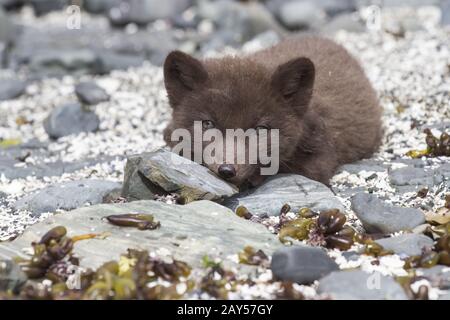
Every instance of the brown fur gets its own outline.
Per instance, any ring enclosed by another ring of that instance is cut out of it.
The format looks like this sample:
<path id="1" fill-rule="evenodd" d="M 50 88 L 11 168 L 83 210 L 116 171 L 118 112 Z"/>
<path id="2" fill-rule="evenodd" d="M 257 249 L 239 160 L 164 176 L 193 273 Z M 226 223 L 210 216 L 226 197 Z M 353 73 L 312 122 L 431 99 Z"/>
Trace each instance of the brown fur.
<path id="1" fill-rule="evenodd" d="M 213 120 L 217 129 L 236 128 L 249 129 L 262 124 L 280 130 L 280 172 L 290 172 L 300 174 L 327 184 L 338 166 L 371 156 L 379 146 L 381 138 L 381 110 L 375 93 L 358 62 L 341 46 L 330 40 L 314 37 L 302 37 L 284 41 L 275 46 L 245 57 L 228 57 L 199 61 L 180 52 L 173 52 L 167 57 L 164 67 L 165 84 L 173 111 L 173 119 L 164 132 L 165 141 L 171 146 L 170 135 L 174 128 L 185 128 L 191 130 L 195 120 Z M 238 165 L 236 177 L 229 180 L 238 185 L 258 179 L 258 171 L 255 165 Z M 213 171 L 217 172 L 217 166 L 209 166 Z"/>

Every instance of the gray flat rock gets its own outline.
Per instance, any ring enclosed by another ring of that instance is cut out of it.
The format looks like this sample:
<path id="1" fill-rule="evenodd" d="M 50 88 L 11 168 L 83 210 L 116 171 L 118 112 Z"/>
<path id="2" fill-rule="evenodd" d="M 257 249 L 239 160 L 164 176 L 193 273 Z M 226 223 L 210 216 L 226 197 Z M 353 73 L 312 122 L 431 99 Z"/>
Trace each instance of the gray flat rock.
<path id="1" fill-rule="evenodd" d="M 359 193 L 351 198 L 351 205 L 352 209 L 363 224 L 363 225 L 367 232 L 372 233 L 384 233 L 388 234 L 404 230 L 411 230 L 415 227 L 425 222 L 425 217 L 421 209 L 396 207 L 389 205 L 373 194 L 363 193 Z"/>
<path id="2" fill-rule="evenodd" d="M 154 194 L 163 193 L 177 193 L 186 203 L 196 200 L 206 200 L 221 201 L 224 197 L 229 197 L 238 192 L 236 187 L 219 178 L 207 168 L 180 156 L 165 149 L 158 149 L 155 151 L 132 156 L 128 158 L 125 173 L 122 195 L 132 200 L 149 199 L 154 199 Z"/>
<path id="3" fill-rule="evenodd" d="M 89 204 L 97 204 L 102 202 L 104 196 L 113 190 L 121 187 L 120 183 L 108 181 L 96 180 L 82 180 L 78 181 L 73 181 L 55 184 L 44 188 L 32 194 L 27 195 L 17 201 L 14 205 L 14 209 L 19 210 L 27 210 L 37 215 L 46 212 L 53 212 L 59 209 L 64 210 L 70 210 Z"/>
<path id="4" fill-rule="evenodd" d="M 111 235 L 105 239 L 94 239 L 77 242 L 73 251 L 82 258 L 80 262 L 82 266 L 95 268 L 107 261 L 118 258 L 130 248 L 171 253 L 175 258 L 185 261 L 194 266 L 200 266 L 202 257 L 206 255 L 225 258 L 230 255 L 236 254 L 247 245 L 263 250 L 267 255 L 271 255 L 274 251 L 282 246 L 277 237 L 269 232 L 264 226 L 238 217 L 228 209 L 218 204 L 208 201 L 199 201 L 184 205 L 174 205 L 153 201 L 136 201 L 131 203 L 117 204 L 105 204 L 92 206 L 79 209 L 66 213 L 57 214 L 27 229 L 25 233 L 10 243 L 0 243 L 0 258 L 8 259 L 17 256 L 24 256 L 22 249 L 26 247 L 30 247 L 30 243 L 39 239 L 46 232 L 53 227 L 60 225 L 66 226 L 69 235 L 79 235 L 89 233 L 100 233 L 107 232 Z M 134 228 L 114 226 L 106 221 L 105 217 L 110 215 L 136 213 L 152 214 L 162 224 L 159 229 L 142 231 Z M 226 259 L 227 263 L 231 263 L 230 259 Z"/>
<path id="5" fill-rule="evenodd" d="M 410 256 L 420 255 L 423 249 L 429 248 L 433 247 L 433 240 L 426 236 L 421 234 L 404 234 L 394 237 L 386 238 L 375 241 L 386 249 L 398 254 Z"/>
<path id="6" fill-rule="evenodd" d="M 400 284 L 397 283 L 393 278 L 385 276 L 379 273 L 370 274 L 359 270 L 354 270 L 350 271 L 341 271 L 333 272 L 320 280 L 318 288 L 319 293 L 329 295 L 332 299 L 339 300 L 406 300 L 408 299 Z"/>
<path id="7" fill-rule="evenodd" d="M 238 194 L 225 201 L 224 205 L 234 210 L 239 206 L 244 206 L 253 214 L 274 216 L 279 215 L 281 207 L 285 204 L 289 204 L 294 212 L 305 207 L 309 208 L 315 211 L 322 211 L 336 208 L 342 211 L 345 211 L 341 202 L 333 194 L 330 189 L 321 183 L 299 175 L 289 174 L 280 174 L 270 178 L 258 187 L 247 192 Z"/>

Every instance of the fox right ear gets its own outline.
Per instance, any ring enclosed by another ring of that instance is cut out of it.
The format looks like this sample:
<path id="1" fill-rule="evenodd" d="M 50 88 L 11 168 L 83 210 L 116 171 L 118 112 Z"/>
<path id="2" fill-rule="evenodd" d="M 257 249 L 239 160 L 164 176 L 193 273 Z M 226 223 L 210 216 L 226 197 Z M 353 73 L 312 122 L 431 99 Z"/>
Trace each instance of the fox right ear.
<path id="1" fill-rule="evenodd" d="M 315 77 L 315 68 L 313 63 L 310 59 L 302 57 L 291 60 L 283 64 L 277 68 L 272 77 L 272 87 L 281 94 L 283 98 L 300 112 L 305 112 L 309 104 L 312 95 Z"/>
<path id="2" fill-rule="evenodd" d="M 208 75 L 206 70 L 200 61 L 180 51 L 172 51 L 167 57 L 164 64 L 164 81 L 170 103 L 172 107 L 178 105 L 184 96 L 191 91 L 192 91 L 207 80 Z"/>

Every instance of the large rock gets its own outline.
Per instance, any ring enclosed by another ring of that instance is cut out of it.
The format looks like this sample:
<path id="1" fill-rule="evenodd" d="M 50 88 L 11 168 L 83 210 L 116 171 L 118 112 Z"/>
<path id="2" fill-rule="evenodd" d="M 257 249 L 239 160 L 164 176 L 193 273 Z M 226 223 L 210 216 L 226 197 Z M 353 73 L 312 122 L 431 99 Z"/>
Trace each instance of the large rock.
<path id="1" fill-rule="evenodd" d="M 53 212 L 60 209 L 63 210 L 70 210 L 89 204 L 97 204 L 102 202 L 104 196 L 115 189 L 120 188 L 120 184 L 116 182 L 97 180 L 80 180 L 60 183 L 49 186 L 33 194 L 27 195 L 19 200 L 14 205 L 15 210 L 27 210 L 36 215 L 46 212 Z"/>
<path id="2" fill-rule="evenodd" d="M 360 270 L 354 270 L 350 271 L 338 271 L 330 274 L 320 280 L 317 293 L 329 295 L 332 299 L 339 300 L 406 300 L 408 299 L 400 284 L 397 283 L 393 278 L 385 276 L 379 273 L 369 274 Z"/>
<path id="3" fill-rule="evenodd" d="M 224 265 L 233 264 L 232 260 L 226 258 L 239 252 L 247 245 L 263 250 L 267 255 L 271 255 L 274 251 L 282 246 L 276 236 L 272 234 L 263 226 L 238 217 L 227 208 L 209 201 L 199 201 L 184 205 L 172 205 L 154 201 L 138 201 L 124 204 L 106 204 L 87 207 L 53 216 L 42 222 L 34 225 L 27 229 L 24 234 L 10 243 L 0 243 L 0 257 L 7 258 L 18 256 L 24 256 L 22 249 L 30 246 L 31 242 L 39 240 L 46 231 L 55 226 L 61 225 L 66 226 L 69 235 L 80 235 L 90 233 L 109 233 L 108 237 L 104 239 L 94 239 L 77 242 L 74 248 L 74 253 L 81 258 L 80 262 L 81 266 L 95 268 L 112 259 L 118 259 L 121 254 L 126 253 L 128 248 L 152 251 L 163 255 L 167 253 L 194 266 L 201 266 L 202 256 L 220 257 L 225 259 Z M 152 214 L 161 225 L 159 229 L 142 231 L 135 228 L 114 226 L 107 222 L 105 217 L 110 215 L 134 213 Z"/>
<path id="4" fill-rule="evenodd" d="M 397 254 L 411 256 L 420 255 L 424 249 L 429 249 L 433 247 L 433 240 L 426 236 L 422 234 L 403 234 L 398 236 L 376 240 L 377 243 L 381 245 L 385 249 L 390 250 Z"/>
<path id="5" fill-rule="evenodd" d="M 271 264 L 271 269 L 274 276 L 279 280 L 295 282 L 299 284 L 309 284 L 316 280 L 317 280 L 333 271 L 339 270 L 338 266 L 326 253 L 323 249 L 315 247 L 301 246 L 293 246 L 279 249 L 273 254 Z"/>
<path id="6" fill-rule="evenodd" d="M 419 225 L 425 223 L 425 216 L 421 210 L 413 208 L 406 208 L 390 206 L 381 200 L 375 195 L 366 193 L 359 193 L 351 198 L 351 207 L 363 224 L 363 225 L 367 232 L 372 233 L 383 233 L 387 234 L 405 230 L 410 230 Z"/>
<path id="7" fill-rule="evenodd" d="M 14 79 L 0 79 L 0 101 L 14 99 L 18 97 L 24 93 L 26 88 L 26 83 L 20 80 Z"/>
<path id="8" fill-rule="evenodd" d="M 281 207 L 285 204 L 289 204 L 294 212 L 306 207 L 316 211 L 322 211 L 336 208 L 344 212 L 343 205 L 326 186 L 319 182 L 311 180 L 303 176 L 291 174 L 280 174 L 270 178 L 258 187 L 247 192 L 238 194 L 226 200 L 225 205 L 234 210 L 239 206 L 244 206 L 253 214 L 274 216 L 279 215 Z"/>
<path id="9" fill-rule="evenodd" d="M 119 4 L 108 11 L 108 16 L 112 24 L 118 26 L 123 26 L 132 23 L 139 25 L 145 25 L 157 19 L 166 19 L 181 13 L 192 4 L 192 0 L 167 0 L 163 1 L 153 0 L 122 0 Z"/>
<path id="10" fill-rule="evenodd" d="M 230 197 L 238 191 L 236 187 L 222 180 L 216 176 L 207 168 L 171 152 L 165 149 L 158 149 L 158 150 L 129 157 L 126 166 L 122 195 L 130 200 L 145 199 L 153 199 L 156 194 L 176 193 L 181 197 L 181 201 L 185 203 L 201 199 L 219 201 L 226 197 Z"/>
<path id="11" fill-rule="evenodd" d="M 92 111 L 85 110 L 79 103 L 71 103 L 55 108 L 46 119 L 44 122 L 44 126 L 45 130 L 50 137 L 55 139 L 72 134 L 77 134 L 83 132 L 94 132 L 98 130 L 100 121 L 97 115 Z"/>
<path id="12" fill-rule="evenodd" d="M 0 292 L 4 292 L 10 290 L 13 292 L 18 292 L 23 285 L 24 285 L 27 280 L 26 276 L 19 266 L 14 261 L 10 260 L 0 260 Z"/>
<path id="13" fill-rule="evenodd" d="M 75 92 L 80 101 L 85 104 L 94 105 L 108 100 L 109 96 L 104 89 L 99 86 L 93 82 L 82 82 L 77 84 L 75 88 Z"/>

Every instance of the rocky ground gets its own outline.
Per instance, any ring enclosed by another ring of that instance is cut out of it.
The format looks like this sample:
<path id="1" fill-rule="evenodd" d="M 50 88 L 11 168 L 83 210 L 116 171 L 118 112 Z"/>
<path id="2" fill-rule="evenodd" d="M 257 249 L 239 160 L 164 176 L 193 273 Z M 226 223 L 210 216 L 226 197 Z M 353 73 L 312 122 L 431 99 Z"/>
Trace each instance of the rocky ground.
<path id="1" fill-rule="evenodd" d="M 7 12 L 0 10 L 0 150 L 0 298 L 162 298 L 413 299 L 448 299 L 450 295 L 450 139 L 444 134 L 450 131 L 450 33 L 447 1 L 422 2 L 420 7 L 413 1 L 387 1 L 381 12 L 364 1 L 267 1 L 265 6 L 256 2 L 208 1 L 177 1 L 175 6 L 159 6 L 160 11 L 137 7 L 125 12 L 115 1 L 85 1 L 80 29 L 68 29 L 69 13 L 42 7 L 32 0 L 30 6 Z M 258 188 L 245 193 L 210 175 L 205 168 L 188 162 L 179 166 L 167 166 L 168 151 L 163 149 L 162 132 L 170 116 L 160 67 L 167 52 L 176 48 L 201 56 L 248 52 L 269 46 L 297 30 L 322 34 L 342 44 L 360 60 L 379 95 L 384 111 L 385 136 L 380 151 L 371 159 L 343 166 L 332 180 L 332 189 L 298 175 L 275 176 Z M 8 11 L 14 9 L 20 1 L 0 1 Z M 50 1 L 56 7 L 65 1 Z M 145 216 L 119 216 L 123 214 L 140 214 Z"/>

